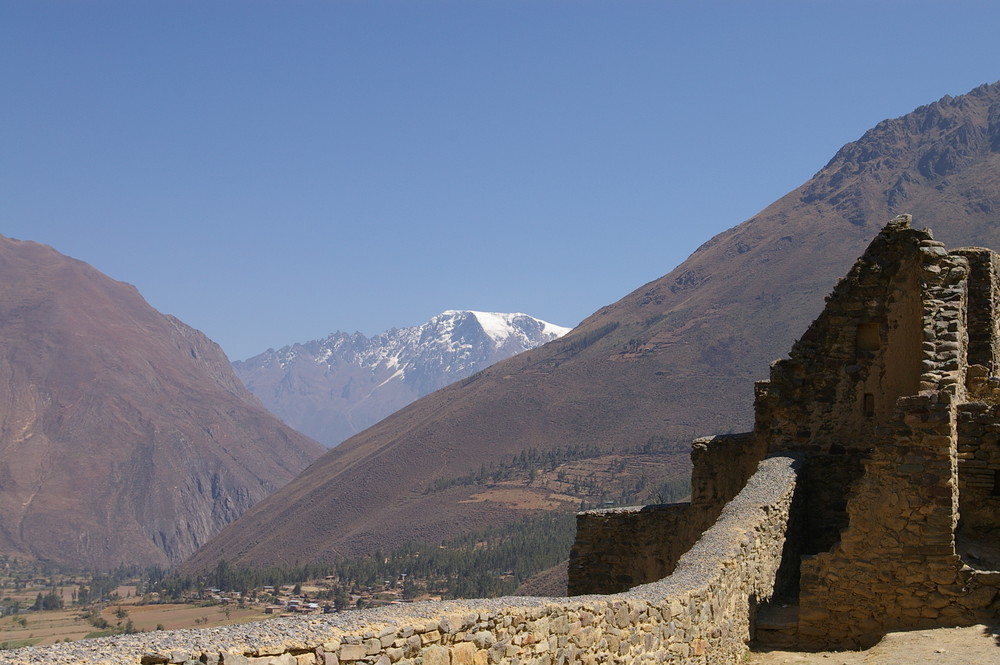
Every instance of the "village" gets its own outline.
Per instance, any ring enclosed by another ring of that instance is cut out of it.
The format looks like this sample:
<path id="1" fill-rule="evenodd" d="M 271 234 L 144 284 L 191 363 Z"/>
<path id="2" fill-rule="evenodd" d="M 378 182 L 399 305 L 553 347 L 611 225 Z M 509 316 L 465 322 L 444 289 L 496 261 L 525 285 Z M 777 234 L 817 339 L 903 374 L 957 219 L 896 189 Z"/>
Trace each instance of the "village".
<path id="1" fill-rule="evenodd" d="M 30 576 L 0 575 L 0 650 L 124 634 L 187 628 L 203 628 L 283 617 L 330 613 L 401 604 L 417 600 L 439 600 L 441 595 L 428 594 L 405 574 L 372 586 L 361 587 L 342 584 L 339 577 L 332 575 L 295 584 L 267 585 L 242 591 L 231 591 L 206 586 L 168 598 L 156 591 L 146 589 L 147 583 L 140 574 L 116 581 L 113 576 L 51 573 Z M 110 587 L 108 581 L 120 582 Z"/>

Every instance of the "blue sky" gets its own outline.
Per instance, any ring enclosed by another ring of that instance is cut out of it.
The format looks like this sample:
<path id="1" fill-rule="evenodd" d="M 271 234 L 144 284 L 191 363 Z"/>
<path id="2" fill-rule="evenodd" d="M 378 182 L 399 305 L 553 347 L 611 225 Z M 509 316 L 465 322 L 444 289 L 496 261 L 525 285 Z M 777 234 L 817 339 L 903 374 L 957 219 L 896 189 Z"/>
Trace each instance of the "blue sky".
<path id="1" fill-rule="evenodd" d="M 737 224 L 808 179 L 843 146 L 883 119 L 1000 78 L 1000 2 L 838 1 L 813 0 L 742 2 L 528 0 L 260 2 L 0 0 L 0 235 L 43 242 L 139 289 L 152 305 L 207 333 L 235 359 L 340 330 L 374 334 L 390 327 L 415 325 L 449 308 L 528 312 L 554 323 L 570 325 L 671 269 L 713 234 Z"/>

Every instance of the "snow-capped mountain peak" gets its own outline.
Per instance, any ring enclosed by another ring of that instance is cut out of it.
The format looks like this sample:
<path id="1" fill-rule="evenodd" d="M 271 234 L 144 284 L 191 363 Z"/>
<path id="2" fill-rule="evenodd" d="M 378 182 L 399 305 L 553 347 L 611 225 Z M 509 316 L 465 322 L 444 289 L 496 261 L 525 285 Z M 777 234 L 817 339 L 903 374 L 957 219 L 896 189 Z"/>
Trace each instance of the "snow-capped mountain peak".
<path id="1" fill-rule="evenodd" d="M 232 364 L 244 383 L 269 409 L 297 429 L 332 446 L 414 400 L 513 355 L 538 346 L 566 334 L 571 328 L 555 325 L 523 313 L 501 313 L 466 310 L 447 310 L 418 326 L 391 329 L 370 338 L 358 333 L 334 333 L 321 340 L 297 343 Z"/>
<path id="2" fill-rule="evenodd" d="M 477 320 L 485 333 L 499 345 L 503 344 L 513 337 L 517 337 L 523 340 L 527 349 L 538 345 L 531 340 L 544 338 L 547 342 L 567 334 L 572 329 L 546 322 L 523 313 L 507 313 L 485 312 L 470 310 L 447 310 L 440 316 L 450 316 L 471 315 Z"/>

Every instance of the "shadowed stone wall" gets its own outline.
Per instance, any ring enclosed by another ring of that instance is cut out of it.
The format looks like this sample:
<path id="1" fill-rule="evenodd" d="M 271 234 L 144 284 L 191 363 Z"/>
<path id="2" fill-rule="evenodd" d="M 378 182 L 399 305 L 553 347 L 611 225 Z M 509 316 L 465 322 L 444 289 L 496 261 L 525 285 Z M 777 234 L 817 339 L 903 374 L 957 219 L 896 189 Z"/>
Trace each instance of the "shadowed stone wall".
<path id="1" fill-rule="evenodd" d="M 955 398 L 946 390 L 900 399 L 898 427 L 889 430 L 865 464 L 865 473 L 849 502 L 850 527 L 842 532 L 842 540 L 829 552 L 802 559 L 798 645 L 828 648 L 854 648 L 871 646 L 887 632 L 900 629 L 969 624 L 993 619 L 992 605 L 997 593 L 996 583 L 988 578 L 977 579 L 975 572 L 964 564 L 955 551 L 958 493 L 955 463 Z"/>
<path id="2" fill-rule="evenodd" d="M 967 334 L 969 342 L 968 356 L 967 361 L 969 365 L 980 365 L 985 367 L 989 373 L 996 374 L 1000 360 L 1000 334 L 997 329 L 1000 324 L 1000 313 L 997 308 L 1000 303 L 1000 256 L 991 250 L 983 248 L 960 248 L 951 252 L 952 255 L 964 257 L 969 264 Z"/>
<path id="3" fill-rule="evenodd" d="M 1000 571 L 1000 470 L 1000 405 L 974 402 L 960 405 L 958 409 L 958 450 L 959 527 L 956 536 L 956 545 L 959 554 L 967 564 L 974 568 Z"/>
<path id="4" fill-rule="evenodd" d="M 638 585 L 661 579 L 671 573 L 682 555 L 689 549 L 708 525 L 703 519 L 693 519 L 690 503 L 681 503 L 586 511 L 577 515 L 576 536 L 569 562 L 568 595 L 573 596 L 588 594 L 606 594 L 622 592 Z"/>

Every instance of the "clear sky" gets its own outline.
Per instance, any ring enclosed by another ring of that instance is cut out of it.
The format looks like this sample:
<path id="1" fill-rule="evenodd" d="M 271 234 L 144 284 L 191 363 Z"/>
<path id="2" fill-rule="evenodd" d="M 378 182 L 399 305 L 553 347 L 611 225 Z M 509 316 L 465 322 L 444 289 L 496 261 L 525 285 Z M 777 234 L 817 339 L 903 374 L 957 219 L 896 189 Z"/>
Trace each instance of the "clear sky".
<path id="1" fill-rule="evenodd" d="M 207 333 L 235 360 L 339 330 L 369 334 L 419 323 L 446 309 L 523 311 L 561 325 L 574 325 L 594 311 L 669 271 L 709 237 L 748 218 L 813 175 L 843 146 L 883 119 L 1000 79 L 1000 2 L 906 0 L 824 1 L 543 0 L 105 1 L 0 0 L 0 235 L 43 242 L 139 289 L 152 305 Z"/>

